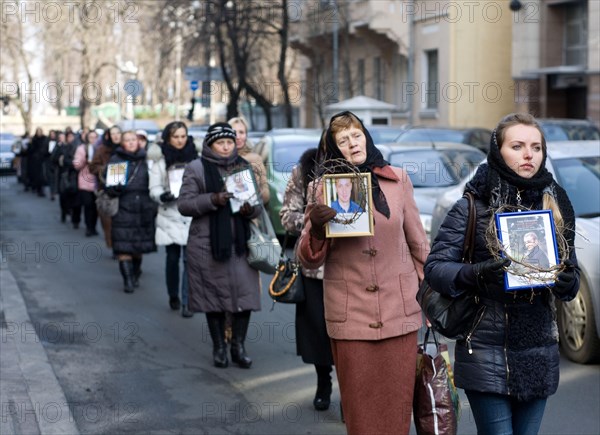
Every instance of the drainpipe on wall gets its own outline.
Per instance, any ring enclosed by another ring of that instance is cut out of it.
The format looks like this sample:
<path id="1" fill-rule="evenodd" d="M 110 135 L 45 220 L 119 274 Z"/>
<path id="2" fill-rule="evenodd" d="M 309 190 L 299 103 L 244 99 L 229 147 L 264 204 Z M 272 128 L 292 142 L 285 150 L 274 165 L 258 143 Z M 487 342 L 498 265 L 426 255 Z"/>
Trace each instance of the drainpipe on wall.
<path id="1" fill-rule="evenodd" d="M 410 1 L 411 10 L 411 14 L 409 24 L 409 39 L 408 62 L 408 76 L 407 78 L 409 86 L 414 86 L 414 67 L 415 63 L 414 61 L 415 53 L 414 55 L 415 33 L 415 7 L 414 0 Z M 408 124 L 412 125 L 414 121 L 414 95 L 410 95 L 410 97 L 408 100 L 408 114 L 409 112 Z"/>

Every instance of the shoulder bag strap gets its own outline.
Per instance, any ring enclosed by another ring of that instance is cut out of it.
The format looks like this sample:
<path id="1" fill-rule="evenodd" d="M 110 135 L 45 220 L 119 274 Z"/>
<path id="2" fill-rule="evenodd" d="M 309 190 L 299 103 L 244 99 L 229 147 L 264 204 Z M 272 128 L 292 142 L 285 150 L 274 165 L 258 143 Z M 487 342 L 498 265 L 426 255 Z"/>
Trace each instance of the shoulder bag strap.
<path id="1" fill-rule="evenodd" d="M 475 200 L 474 196 L 471 192 L 467 192 L 463 195 L 468 199 L 468 222 L 464 240 L 462 262 L 471 263 L 473 258 L 475 242 L 476 226 L 476 215 Z"/>

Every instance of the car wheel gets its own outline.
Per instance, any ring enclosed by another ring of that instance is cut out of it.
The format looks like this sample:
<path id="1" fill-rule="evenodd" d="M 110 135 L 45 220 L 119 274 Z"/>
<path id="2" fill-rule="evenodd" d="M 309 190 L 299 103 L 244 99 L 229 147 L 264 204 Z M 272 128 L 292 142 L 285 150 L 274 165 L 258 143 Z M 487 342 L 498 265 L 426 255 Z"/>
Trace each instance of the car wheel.
<path id="1" fill-rule="evenodd" d="M 600 340 L 597 335 L 596 324 L 589 287 L 585 281 L 581 280 L 580 288 L 576 298 L 569 302 L 557 301 L 558 326 L 562 351 L 569 359 L 578 363 L 591 363 L 600 361 Z"/>

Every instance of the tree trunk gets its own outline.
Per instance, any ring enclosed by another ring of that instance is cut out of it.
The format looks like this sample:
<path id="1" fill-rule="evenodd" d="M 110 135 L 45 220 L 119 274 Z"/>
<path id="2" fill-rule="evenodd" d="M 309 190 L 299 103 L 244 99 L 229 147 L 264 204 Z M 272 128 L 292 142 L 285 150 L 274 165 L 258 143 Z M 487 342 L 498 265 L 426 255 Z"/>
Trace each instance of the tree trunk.
<path id="1" fill-rule="evenodd" d="M 285 116 L 286 120 L 286 126 L 290 128 L 293 127 L 293 115 L 288 86 L 287 78 L 285 69 L 288 43 L 288 37 L 289 21 L 287 4 L 288 4 L 287 0 L 282 0 L 282 26 L 280 32 L 281 47 L 279 60 L 278 73 L 278 77 L 283 91 Z"/>

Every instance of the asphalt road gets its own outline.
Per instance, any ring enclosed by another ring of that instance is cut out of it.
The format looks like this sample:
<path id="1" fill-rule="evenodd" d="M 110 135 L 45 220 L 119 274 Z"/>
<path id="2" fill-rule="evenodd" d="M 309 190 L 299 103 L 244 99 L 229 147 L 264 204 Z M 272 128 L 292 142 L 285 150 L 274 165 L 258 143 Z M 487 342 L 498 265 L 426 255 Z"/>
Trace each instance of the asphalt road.
<path id="1" fill-rule="evenodd" d="M 330 411 L 316 412 L 311 406 L 317 380 L 313 367 L 302 363 L 295 353 L 293 307 L 279 304 L 271 311 L 272 304 L 266 293 L 269 276 L 262 276 L 262 311 L 252 315 L 246 349 L 255 362 L 249 371 L 234 367 L 219 369 L 212 366 L 210 339 L 203 314 L 187 320 L 169 309 L 164 280 L 164 249 L 144 257 L 141 287 L 132 294 L 124 294 L 117 263 L 106 248 L 101 237 L 84 238 L 84 229 L 74 230 L 69 223 L 60 223 L 58 203 L 25 192 L 13 177 L 0 178 L 0 235 L 3 263 L 14 277 L 25 302 L 33 327 L 22 324 L 10 333 L 19 340 L 41 343 L 64 395 L 60 400 L 38 404 L 37 417 L 50 425 L 58 412 L 70 413 L 80 433 L 109 434 L 119 433 L 180 434 L 345 434 L 345 428 L 339 417 L 339 395 L 335 386 Z M 600 434 L 600 366 L 581 366 L 562 359 L 559 392 L 550 399 L 540 434 Z M 459 434 L 476 434 L 465 396 L 461 393 L 462 417 L 459 423 Z M 27 418 L 27 409 L 20 411 L 18 402 L 12 409 L 12 419 Z M 1 344 L 7 350 L 4 338 Z"/>

